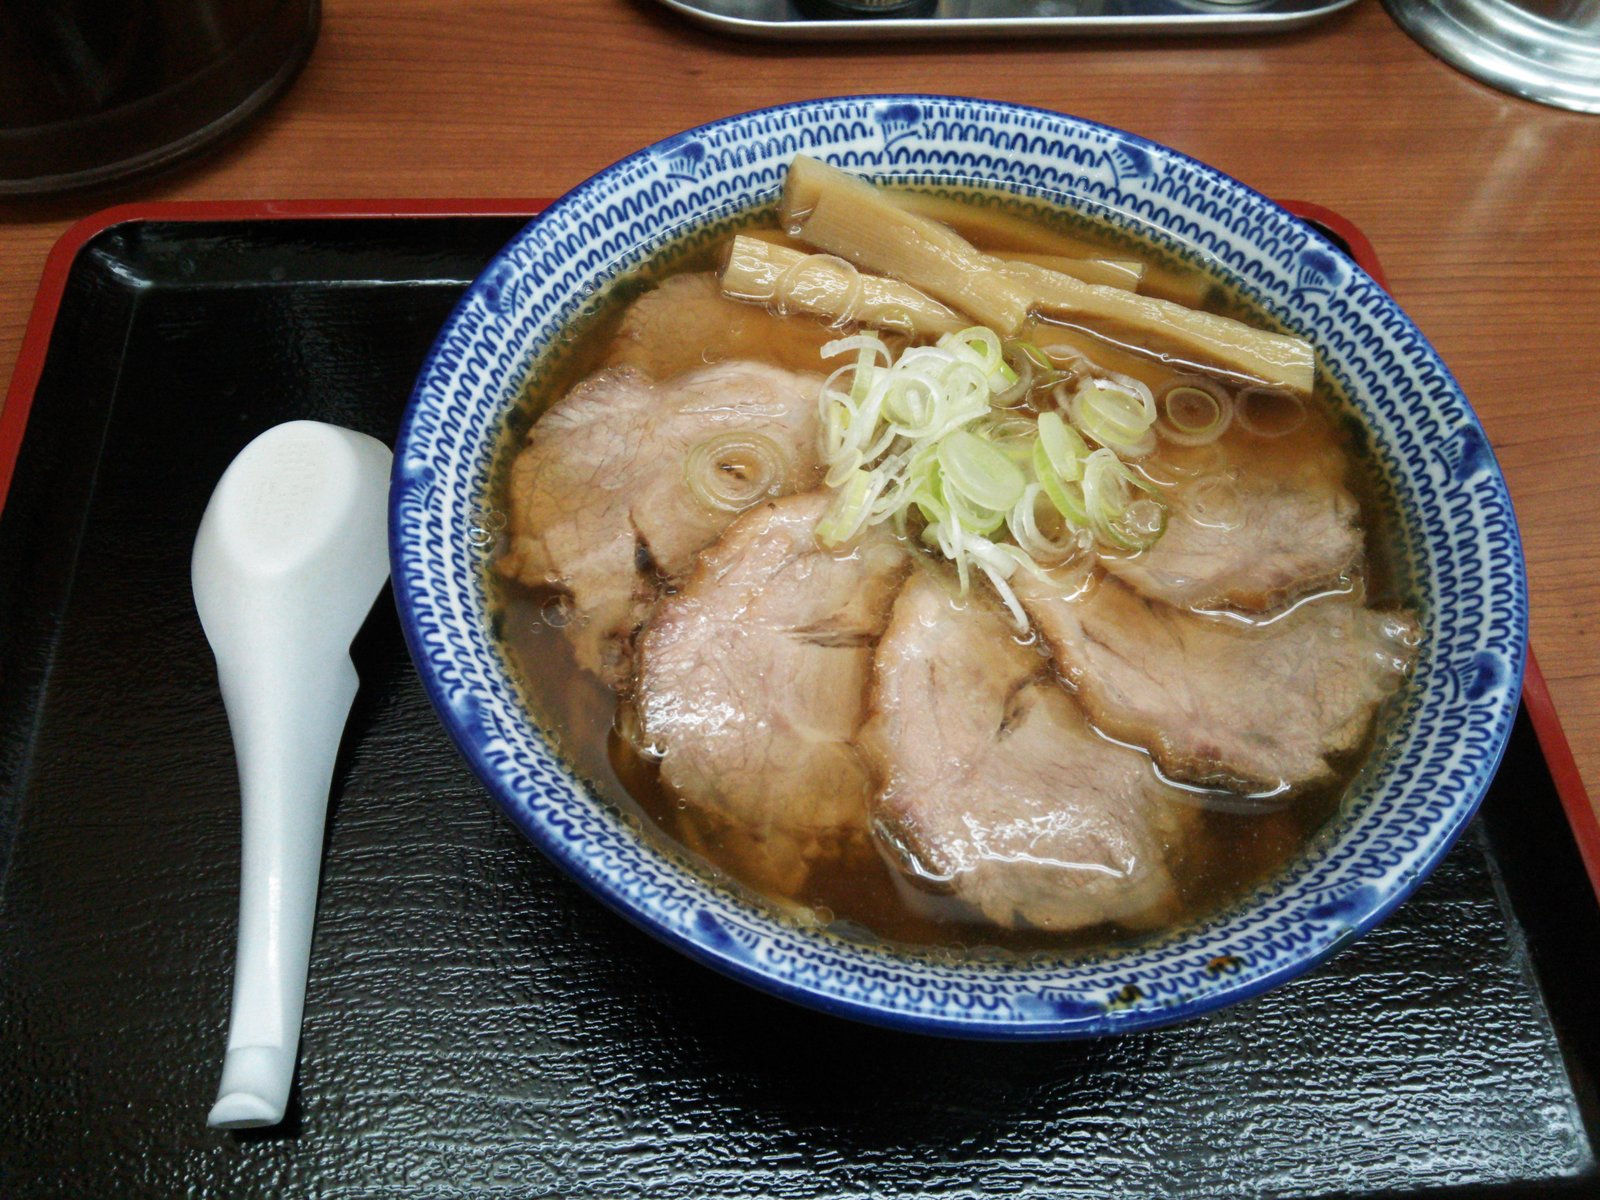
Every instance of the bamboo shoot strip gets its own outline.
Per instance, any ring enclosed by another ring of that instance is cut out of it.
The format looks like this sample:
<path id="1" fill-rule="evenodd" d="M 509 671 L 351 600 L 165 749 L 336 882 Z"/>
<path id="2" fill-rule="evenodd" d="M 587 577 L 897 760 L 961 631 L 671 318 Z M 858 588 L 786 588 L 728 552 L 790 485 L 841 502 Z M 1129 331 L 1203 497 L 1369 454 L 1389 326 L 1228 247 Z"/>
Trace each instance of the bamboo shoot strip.
<path id="1" fill-rule="evenodd" d="M 1025 262 L 1071 276 L 1084 282 L 1137 291 L 1145 270 L 1145 264 L 1139 261 L 1098 258 L 1081 258 L 1058 255 L 1003 251 L 996 251 L 993 256 L 1007 262 Z"/>
<path id="2" fill-rule="evenodd" d="M 1238 375 L 1307 395 L 1312 389 L 1315 363 L 1313 350 L 1303 338 L 1262 331 L 1230 318 L 1186 307 L 1167 300 L 1140 295 L 1116 288 L 1090 284 L 1031 264 L 1013 263 L 1004 265 L 1002 271 L 1032 293 L 1034 310 L 1044 315 L 1087 318 L 1109 322 L 1140 335 L 1161 339 L 1204 363 Z"/>
<path id="3" fill-rule="evenodd" d="M 790 234 L 868 269 L 893 276 L 966 313 L 1003 336 L 1014 336 L 1031 310 L 1111 323 L 1135 335 L 1160 340 L 1206 365 L 1304 394 L 1312 388 L 1314 353 L 1304 339 L 1261 331 L 1237 321 L 1170 302 L 1080 280 L 1027 263 L 1007 263 L 978 251 L 953 231 L 898 207 L 894 197 L 849 174 L 799 155 L 791 163 L 780 208 L 782 223 Z"/>
<path id="4" fill-rule="evenodd" d="M 1147 267 L 1138 289 L 1144 294 L 1154 295 L 1191 308 L 1200 308 L 1214 288 L 1207 276 L 1199 274 L 1187 274 L 1156 267 Z"/>
<path id="5" fill-rule="evenodd" d="M 1105 249 L 1090 241 L 1060 232 L 1037 218 L 1031 218 L 967 200 L 927 193 L 895 190 L 895 199 L 905 210 L 953 228 L 969 240 L 982 244 L 1003 257 L 1010 257 L 1010 250 L 1080 259 L 1104 257 Z"/>
<path id="6" fill-rule="evenodd" d="M 970 202 L 933 194 L 895 190 L 894 199 L 905 210 L 949 226 L 968 239 L 981 244 L 997 257 L 1032 262 L 1057 269 L 1056 264 L 1045 259 L 1120 261 L 1104 259 L 1105 249 L 1095 243 L 1065 234 L 1038 221 L 986 206 L 973 206 Z M 1155 294 L 1198 308 L 1209 290 L 1209 281 L 1150 264 L 1129 262 L 1142 273 L 1133 289 Z M 1078 272 L 1068 272 L 1090 283 L 1115 283 L 1109 279 L 1092 279 Z"/>
<path id="7" fill-rule="evenodd" d="M 1017 332 L 1027 317 L 1031 297 L 1023 286 L 1003 278 L 993 268 L 994 263 L 951 230 L 899 208 L 890 196 L 866 182 L 804 156 L 796 156 L 790 167 L 780 208 L 780 220 L 786 232 L 864 269 L 895 277 L 972 317 L 1006 337 Z"/>
<path id="8" fill-rule="evenodd" d="M 1009 261 L 1026 261 L 1057 270 L 1088 282 L 1137 289 L 1146 268 L 1143 262 L 1104 258 L 1076 240 L 1055 235 L 1036 224 L 1004 214 L 971 209 L 959 203 L 932 196 L 903 192 L 884 192 L 848 173 L 838 172 L 842 179 L 871 190 L 911 216 L 923 216 L 937 227 L 959 235 L 946 219 L 965 216 L 985 232 L 992 232 L 1002 241 L 1051 246 L 1051 252 L 1041 253 L 1018 250 L 995 250 L 994 257 Z M 837 181 L 829 178 L 833 168 L 799 155 L 791 167 L 785 196 L 784 223 L 792 233 L 796 224 L 791 217 L 814 205 L 828 186 Z M 752 231 L 752 236 L 768 241 L 778 236 L 788 241 L 790 234 L 767 235 L 764 231 Z"/>
<path id="9" fill-rule="evenodd" d="M 720 279 L 724 293 L 732 298 L 776 305 L 788 311 L 802 311 L 833 321 L 849 321 L 931 338 L 962 329 L 968 323 L 955 312 L 906 284 L 878 276 L 858 274 L 849 264 L 820 255 L 811 255 L 741 234 L 734 239 Z"/>
<path id="10" fill-rule="evenodd" d="M 781 230 L 758 227 L 754 227 L 739 232 L 738 237 L 762 242 L 804 254 L 813 252 L 811 248 Z"/>

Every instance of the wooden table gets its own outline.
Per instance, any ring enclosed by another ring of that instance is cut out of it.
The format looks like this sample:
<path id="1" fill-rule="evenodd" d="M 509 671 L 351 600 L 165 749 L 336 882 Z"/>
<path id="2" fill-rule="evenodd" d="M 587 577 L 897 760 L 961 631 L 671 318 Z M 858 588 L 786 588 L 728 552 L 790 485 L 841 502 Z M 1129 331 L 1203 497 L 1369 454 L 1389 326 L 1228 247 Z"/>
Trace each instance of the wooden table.
<path id="1" fill-rule="evenodd" d="M 119 195 L 0 212 L 0 394 L 8 382 L 47 249 L 72 220 L 112 202 L 137 199 L 419 196 L 524 197 L 555 195 L 635 148 L 698 122 L 766 104 L 825 95 L 887 91 L 953 92 L 1038 105 L 1108 123 L 1172 145 L 1278 197 L 1316 200 L 1354 219 L 1379 249 L 1393 292 L 1450 364 L 1482 417 L 1517 502 L 1532 583 L 1534 641 L 1586 782 L 1600 792 L 1600 653 L 1594 616 L 1600 595 L 1600 120 L 1514 100 L 1465 78 L 1414 45 L 1371 0 L 1299 33 L 1263 38 L 1168 41 L 1053 41 L 791 46 L 730 40 L 698 29 L 650 0 L 326 0 L 321 43 L 294 90 L 240 140 L 178 174 Z"/>

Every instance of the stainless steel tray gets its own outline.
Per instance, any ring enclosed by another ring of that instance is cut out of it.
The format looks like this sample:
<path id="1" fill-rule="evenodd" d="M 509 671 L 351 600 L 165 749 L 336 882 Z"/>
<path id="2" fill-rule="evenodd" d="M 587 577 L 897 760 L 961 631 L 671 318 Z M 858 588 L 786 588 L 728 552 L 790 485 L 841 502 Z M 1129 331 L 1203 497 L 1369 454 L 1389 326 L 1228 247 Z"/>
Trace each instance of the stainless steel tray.
<path id="1" fill-rule="evenodd" d="M 705 26 L 738 36 L 782 40 L 872 39 L 1046 35 L 1065 37 L 1283 33 L 1318 20 L 1353 4 L 1356 0 L 937 0 L 928 14 L 902 17 L 835 19 L 813 17 L 795 0 L 659 0 L 668 7 Z"/>

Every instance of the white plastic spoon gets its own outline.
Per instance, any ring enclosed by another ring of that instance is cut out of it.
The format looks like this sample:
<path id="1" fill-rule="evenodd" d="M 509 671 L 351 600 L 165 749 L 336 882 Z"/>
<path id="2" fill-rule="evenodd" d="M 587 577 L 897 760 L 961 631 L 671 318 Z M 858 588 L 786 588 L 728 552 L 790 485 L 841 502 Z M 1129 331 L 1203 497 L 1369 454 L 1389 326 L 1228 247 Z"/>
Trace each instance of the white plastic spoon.
<path id="1" fill-rule="evenodd" d="M 328 796 L 336 753 L 359 682 L 348 649 L 388 576 L 386 506 L 391 453 L 381 442 L 353 431 L 309 420 L 274 426 L 251 442 L 224 472 L 202 518 L 192 560 L 193 592 L 201 623 L 214 653 L 238 763 L 243 815 L 240 917 L 230 1032 L 218 1098 L 207 1119 L 212 1127 L 243 1128 L 277 1124 L 285 1114 L 299 1040 Z"/>

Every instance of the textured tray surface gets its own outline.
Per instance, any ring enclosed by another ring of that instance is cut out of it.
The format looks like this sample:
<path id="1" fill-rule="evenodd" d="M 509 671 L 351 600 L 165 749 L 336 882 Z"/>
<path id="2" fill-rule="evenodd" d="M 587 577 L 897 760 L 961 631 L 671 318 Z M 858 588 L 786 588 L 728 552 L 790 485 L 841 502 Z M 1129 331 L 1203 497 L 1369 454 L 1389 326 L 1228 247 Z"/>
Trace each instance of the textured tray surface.
<path id="1" fill-rule="evenodd" d="M 1083 1044 L 988 1047 L 886 1033 L 811 1014 L 745 990 L 672 954 L 589 900 L 518 837 L 460 762 L 430 712 L 385 599 L 356 645 L 364 685 L 337 778 L 294 1116 L 288 1130 L 236 1136 L 204 1129 L 224 1043 L 236 906 L 237 800 L 227 729 L 187 587 L 191 536 L 215 478 L 250 437 L 279 420 L 308 415 L 389 437 L 426 348 L 461 286 L 519 222 L 485 219 L 124 226 L 93 242 L 74 271 L 0 535 L 0 810 L 12 846 L 0 919 L 0 1194 L 113 1195 L 1073 1196 L 1341 1195 L 1531 1184 L 1586 1193 L 1595 1180 L 1592 1085 L 1596 917 L 1530 732 L 1521 725 L 1482 821 L 1392 920 L 1315 972 L 1255 1001 L 1173 1029 Z"/>

